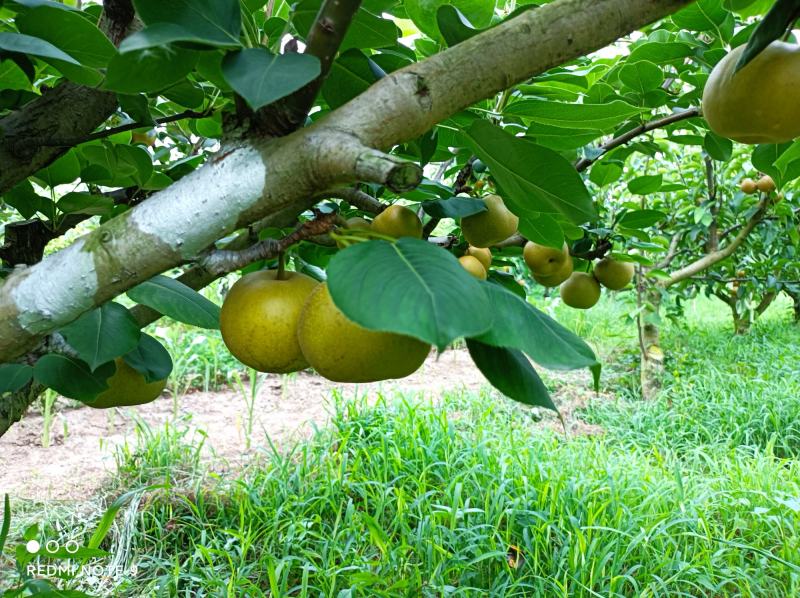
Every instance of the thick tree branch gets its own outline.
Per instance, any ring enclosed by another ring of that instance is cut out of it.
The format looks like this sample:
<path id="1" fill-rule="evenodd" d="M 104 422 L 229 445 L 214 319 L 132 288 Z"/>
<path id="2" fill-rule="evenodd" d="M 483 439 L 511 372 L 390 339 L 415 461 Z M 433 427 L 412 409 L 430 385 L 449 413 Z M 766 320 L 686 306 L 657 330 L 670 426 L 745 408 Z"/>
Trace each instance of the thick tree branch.
<path id="1" fill-rule="evenodd" d="M 629 142 L 640 135 L 653 130 L 665 127 L 671 124 L 693 117 L 699 116 L 699 108 L 693 107 L 681 112 L 677 112 L 667 116 L 644 123 L 603 144 L 598 148 L 600 151 L 597 156 L 590 158 L 585 157 L 579 160 L 575 165 L 576 170 L 580 172 L 585 170 L 601 157 L 610 151 Z"/>
<path id="2" fill-rule="evenodd" d="M 320 75 L 313 81 L 288 97 L 258 111 L 255 116 L 255 124 L 256 128 L 271 136 L 283 136 L 297 129 L 303 125 L 321 87 L 327 77 L 338 50 L 361 3 L 361 0 L 324 0 L 307 36 L 305 53 L 317 57 L 320 62 Z"/>
<path id="3" fill-rule="evenodd" d="M 0 194 L 4 193 L 21 181 L 46 166 L 65 153 L 68 148 L 60 147 L 44 147 L 26 142 L 31 139 L 80 137 L 96 129 L 117 109 L 117 99 L 114 93 L 67 82 L 63 82 L 53 89 L 44 91 L 41 97 L 26 104 L 21 108 L 0 120 Z M 135 25 L 136 21 L 131 0 L 107 0 L 104 4 L 104 11 L 98 26 L 117 46 Z"/>
<path id="4" fill-rule="evenodd" d="M 151 276 L 191 260 L 218 238 L 278 211 L 293 209 L 298 213 L 310 207 L 318 193 L 356 182 L 360 176 L 369 176 L 400 189 L 413 183 L 412 169 L 378 157 L 376 152 L 420 136 L 435 124 L 470 105 L 527 78 L 602 47 L 625 34 L 687 5 L 690 0 L 557 0 L 532 11 L 525 12 L 440 53 L 384 77 L 358 97 L 311 126 L 281 138 L 265 140 L 253 139 L 226 146 L 202 167 L 131 210 L 101 226 L 66 249 L 47 256 L 41 263 L 10 275 L 0 289 L 0 360 L 7 361 L 21 355 L 42 337 Z"/>
<path id="5" fill-rule="evenodd" d="M 745 240 L 750 233 L 765 215 L 768 203 L 768 196 L 764 195 L 759 202 L 756 210 L 736 237 L 732 240 L 723 248 L 710 253 L 680 269 L 672 273 L 668 279 L 659 281 L 659 286 L 668 287 L 700 273 L 733 254 L 736 250 Z"/>

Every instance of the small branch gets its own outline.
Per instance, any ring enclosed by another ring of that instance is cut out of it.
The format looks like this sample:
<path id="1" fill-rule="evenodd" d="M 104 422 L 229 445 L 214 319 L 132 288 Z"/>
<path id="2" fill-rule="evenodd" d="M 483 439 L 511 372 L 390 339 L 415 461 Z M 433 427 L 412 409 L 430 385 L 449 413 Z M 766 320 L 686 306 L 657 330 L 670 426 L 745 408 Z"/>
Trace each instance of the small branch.
<path id="1" fill-rule="evenodd" d="M 153 127 L 189 118 L 205 118 L 214 112 L 211 110 L 201 111 L 187 110 L 186 111 L 172 115 L 155 119 L 153 123 L 141 123 L 135 122 L 95 132 L 86 136 L 67 139 L 52 139 L 48 138 L 17 140 L 16 143 L 25 143 L 32 144 L 38 147 L 73 147 L 83 143 L 105 138 L 119 133 L 147 127 Z"/>
<path id="2" fill-rule="evenodd" d="M 644 123 L 617 137 L 612 139 L 599 147 L 601 151 L 596 157 L 590 158 L 582 158 L 576 162 L 575 167 L 579 173 L 585 170 L 601 157 L 610 151 L 633 140 L 637 136 L 656 129 L 665 127 L 671 124 L 693 117 L 699 116 L 699 108 L 693 107 L 681 112 L 676 113 Z"/>
<path id="3" fill-rule="evenodd" d="M 398 194 L 413 189 L 421 182 L 423 174 L 419 165 L 373 149 L 367 149 L 357 157 L 355 168 L 355 175 L 358 180 L 382 184 Z"/>
<path id="4" fill-rule="evenodd" d="M 274 258 L 299 241 L 329 232 L 335 226 L 341 222 L 341 218 L 338 213 L 329 213 L 327 214 L 317 214 L 314 220 L 307 221 L 301 224 L 291 233 L 280 240 L 272 239 L 267 239 L 249 247 L 238 251 L 225 249 L 212 250 L 199 261 L 201 267 L 211 274 L 216 276 L 242 268 L 256 261 Z"/>
<path id="5" fill-rule="evenodd" d="M 596 244 L 595 248 L 586 252 L 574 253 L 570 252 L 571 256 L 590 261 L 597 259 L 601 259 L 613 248 L 613 244 L 607 239 L 600 239 Z"/>
<path id="6" fill-rule="evenodd" d="M 291 95 L 259 110 L 255 116 L 255 126 L 264 133 L 271 136 L 280 137 L 288 134 L 302 126 L 329 72 L 337 53 L 355 15 L 359 9 L 362 0 L 324 0 L 306 38 L 306 48 L 304 53 L 318 58 L 320 62 L 320 75 L 313 81 Z"/>
<path id="7" fill-rule="evenodd" d="M 758 203 L 756 212 L 750 217 L 745 225 L 735 238 L 723 248 L 708 254 L 671 274 L 669 279 L 660 281 L 659 284 L 664 287 L 668 287 L 686 279 L 690 278 L 732 255 L 736 250 L 744 241 L 750 233 L 761 220 L 765 214 L 768 202 L 768 198 L 765 194 Z"/>
<path id="8" fill-rule="evenodd" d="M 763 314 L 766 310 L 772 303 L 777 296 L 777 293 L 773 291 L 768 291 L 762 298 L 761 302 L 756 306 L 755 311 L 759 316 Z"/>
<path id="9" fill-rule="evenodd" d="M 382 212 L 386 206 L 375 198 L 364 192 L 355 188 L 344 188 L 325 193 L 324 197 L 340 198 L 355 207 L 363 211 L 371 213 L 376 215 Z"/>
<path id="10" fill-rule="evenodd" d="M 679 252 L 678 248 L 683 235 L 681 232 L 677 232 L 671 238 L 667 253 L 663 260 L 655 265 L 653 269 L 663 269 L 669 266 Z"/>
<path id="11" fill-rule="evenodd" d="M 422 235 L 422 239 L 428 239 L 441 220 L 440 218 L 435 217 L 431 217 L 431 219 L 424 225 Z"/>

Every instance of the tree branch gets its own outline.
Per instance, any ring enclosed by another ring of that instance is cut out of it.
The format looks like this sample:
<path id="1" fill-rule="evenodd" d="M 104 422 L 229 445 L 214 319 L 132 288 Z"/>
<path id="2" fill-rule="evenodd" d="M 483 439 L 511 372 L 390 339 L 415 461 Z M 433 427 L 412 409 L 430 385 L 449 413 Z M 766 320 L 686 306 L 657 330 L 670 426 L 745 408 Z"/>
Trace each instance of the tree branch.
<path id="1" fill-rule="evenodd" d="M 671 124 L 693 117 L 699 116 L 699 108 L 693 107 L 681 112 L 677 112 L 667 116 L 644 123 L 636 127 L 605 143 L 599 147 L 600 153 L 596 156 L 592 158 L 588 158 L 584 157 L 576 162 L 575 167 L 578 172 L 584 171 L 596 161 L 610 151 L 629 142 L 640 135 L 653 130 L 665 127 Z"/>
<path id="2" fill-rule="evenodd" d="M 653 269 L 663 269 L 669 266 L 678 253 L 678 248 L 683 235 L 681 232 L 676 232 L 671 238 L 667 253 L 663 260 L 655 265 Z"/>
<path id="3" fill-rule="evenodd" d="M 710 253 L 671 274 L 669 279 L 659 281 L 659 286 L 668 287 L 682 281 L 695 275 L 705 270 L 733 254 L 736 250 L 744 241 L 750 233 L 762 219 L 766 212 L 768 201 L 768 196 L 764 195 L 758 203 L 756 210 L 736 237 L 723 248 Z"/>
<path id="4" fill-rule="evenodd" d="M 370 195 L 362 191 L 355 188 L 342 188 L 324 194 L 325 197 L 335 198 L 339 198 L 347 202 L 353 206 L 363 211 L 371 213 L 376 215 L 382 212 L 387 206 Z"/>

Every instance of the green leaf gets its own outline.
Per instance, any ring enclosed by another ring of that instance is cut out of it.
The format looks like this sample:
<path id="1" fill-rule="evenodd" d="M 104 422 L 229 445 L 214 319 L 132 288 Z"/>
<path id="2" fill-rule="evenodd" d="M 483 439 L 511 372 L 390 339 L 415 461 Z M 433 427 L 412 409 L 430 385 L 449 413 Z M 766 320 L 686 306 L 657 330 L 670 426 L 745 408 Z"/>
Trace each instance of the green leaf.
<path id="1" fill-rule="evenodd" d="M 395 45 L 400 34 L 400 30 L 391 20 L 382 18 L 362 6 L 355 15 L 340 46 L 339 51 L 343 52 L 352 48 L 367 49 L 387 47 Z M 304 0 L 296 6 L 292 19 L 292 23 L 303 38 L 307 38 L 308 33 L 319 11 L 321 4 L 321 0 Z"/>
<path id="2" fill-rule="evenodd" d="M 258 109 L 290 94 L 312 81 L 320 74 L 320 62 L 315 56 L 295 53 L 276 55 L 263 48 L 254 48 L 231 53 L 224 57 L 222 68 L 225 79 L 238 94 L 242 96 L 253 109 Z"/>
<path id="3" fill-rule="evenodd" d="M 589 178 L 592 182 L 601 187 L 616 182 L 622 176 L 623 170 L 623 166 L 615 162 L 605 161 L 600 161 L 594 163 L 591 167 Z"/>
<path id="4" fill-rule="evenodd" d="M 420 204 L 423 210 L 429 215 L 435 218 L 451 218 L 456 219 L 476 214 L 487 210 L 484 200 L 466 197 L 453 197 L 448 199 L 441 199 L 426 201 Z"/>
<path id="5" fill-rule="evenodd" d="M 51 188 L 57 185 L 69 183 L 80 177 L 80 163 L 74 150 L 71 150 L 59 158 L 54 162 L 48 166 L 37 172 L 33 176 L 42 181 Z"/>
<path id="6" fill-rule="evenodd" d="M 47 354 L 40 358 L 34 367 L 34 378 L 39 382 L 47 387 L 51 388 L 63 396 L 84 402 L 91 401 L 100 393 L 108 389 L 106 381 L 116 371 L 113 362 L 106 363 L 92 372 L 86 363 L 71 357 L 59 354 Z"/>
<path id="7" fill-rule="evenodd" d="M 661 69 L 656 64 L 643 60 L 631 63 L 627 63 L 620 69 L 619 74 L 620 81 L 625 85 L 641 94 L 645 94 L 649 91 L 659 88 L 664 80 L 664 75 Z"/>
<path id="8" fill-rule="evenodd" d="M 193 51 L 181 49 L 174 46 L 167 46 L 115 55 L 108 66 L 106 79 L 104 83 L 105 88 L 122 94 L 133 94 L 141 92 L 156 92 L 168 87 L 183 79 L 194 67 L 198 59 L 198 53 Z"/>
<path id="9" fill-rule="evenodd" d="M 98 523 L 97 527 L 88 541 L 86 548 L 91 550 L 98 549 L 100 545 L 107 535 L 111 528 L 116 515 L 120 509 L 130 503 L 132 499 L 143 492 L 143 489 L 136 489 L 123 494 L 117 497 L 106 510 Z"/>
<path id="10" fill-rule="evenodd" d="M 629 191 L 634 194 L 645 195 L 657 192 L 661 187 L 663 178 L 661 174 L 656 175 L 645 175 L 637 177 L 629 181 L 627 185 Z"/>
<path id="11" fill-rule="evenodd" d="M 115 151 L 120 163 L 129 165 L 131 171 L 130 175 L 136 184 L 141 187 L 145 185 L 150 178 L 153 172 L 153 166 L 150 154 L 142 147 L 130 145 L 116 145 Z"/>
<path id="12" fill-rule="evenodd" d="M 220 308 L 194 290 L 177 280 L 162 275 L 158 275 L 153 278 L 131 289 L 127 293 L 128 297 L 134 301 L 141 303 L 167 316 L 190 325 L 210 329 L 218 329 Z"/>
<path id="13" fill-rule="evenodd" d="M 29 219 L 38 211 L 43 212 L 47 210 L 47 206 L 51 203 L 49 199 L 38 195 L 34 190 L 30 180 L 24 180 L 18 184 L 2 196 L 3 201 L 10 206 L 17 210 L 24 219 Z"/>
<path id="14" fill-rule="evenodd" d="M 80 66 L 78 61 L 49 42 L 39 38 L 18 33 L 8 32 L 0 32 L 0 50 L 11 52 L 26 54 L 44 59 L 52 59 L 62 61 L 69 64 Z"/>
<path id="15" fill-rule="evenodd" d="M 728 15 L 728 13 L 722 5 L 722 0 L 698 0 L 687 7 L 676 13 L 672 16 L 672 20 L 677 27 L 696 31 L 706 31 L 717 30 L 723 23 Z"/>
<path id="16" fill-rule="evenodd" d="M 134 350 L 123 356 L 125 362 L 144 376 L 145 380 L 149 383 L 166 379 L 172 371 L 173 363 L 169 353 L 160 342 L 148 334 L 142 333 L 138 345 Z"/>
<path id="17" fill-rule="evenodd" d="M 116 53 L 115 47 L 96 25 L 82 16 L 77 12 L 64 10 L 50 6 L 41 6 L 29 10 L 17 17 L 15 22 L 20 32 L 49 42 L 85 66 L 95 68 L 104 68 Z"/>
<path id="18" fill-rule="evenodd" d="M 496 4 L 495 0 L 404 0 L 404 6 L 408 16 L 420 30 L 423 33 L 432 39 L 438 39 L 439 33 L 437 25 L 437 13 L 440 6 L 448 4 L 457 8 L 474 27 L 484 28 L 491 24 Z"/>
<path id="19" fill-rule="evenodd" d="M 477 156 L 489 167 L 493 176 L 504 192 L 503 196 L 510 209 L 523 220 L 531 218 L 531 214 L 541 212 L 563 215 L 568 221 L 579 224 L 595 218 L 596 214 L 592 200 L 580 176 L 566 159 L 555 151 L 539 146 L 524 139 L 517 138 L 485 120 L 480 119 L 474 121 L 465 135 L 469 145 Z"/>
<path id="20" fill-rule="evenodd" d="M 667 216 L 663 211 L 648 209 L 641 209 L 628 212 L 623 215 L 619 222 L 622 226 L 633 229 L 640 229 L 652 226 Z"/>
<path id="21" fill-rule="evenodd" d="M 148 98 L 143 94 L 118 94 L 118 102 L 122 111 L 126 113 L 133 120 L 144 125 L 155 124 L 149 108 Z"/>
<path id="22" fill-rule="evenodd" d="M 109 214 L 114 206 L 114 202 L 112 198 L 83 192 L 70 192 L 60 198 L 56 204 L 59 210 L 64 213 L 76 213 L 94 215 L 102 215 Z"/>
<path id="23" fill-rule="evenodd" d="M 689 44 L 678 42 L 647 42 L 635 47 L 626 60 L 627 65 L 642 60 L 657 64 L 675 61 L 679 61 L 693 54 L 694 50 Z"/>
<path id="24" fill-rule="evenodd" d="M 425 241 L 411 238 L 402 238 L 395 243 L 373 241 L 357 244 L 337 253 L 328 266 L 328 286 L 334 302 L 349 319 L 369 329 L 393 332 L 415 337 L 435 345 L 442 350 L 455 339 L 484 333 L 491 326 L 493 310 L 482 287 L 477 280 L 465 271 L 452 254 Z"/>
<path id="25" fill-rule="evenodd" d="M 133 0 L 137 14 L 148 27 L 133 34 L 124 40 L 120 46 L 120 51 L 125 52 L 160 46 L 175 42 L 183 42 L 220 47 L 233 47 L 241 45 L 239 39 L 242 25 L 238 0 L 173 0 L 166 2 L 159 0 Z"/>
<path id="26" fill-rule="evenodd" d="M 436 13 L 436 18 L 439 31 L 441 36 L 449 47 L 454 46 L 477 34 L 481 31 L 475 28 L 468 20 L 456 7 L 449 4 L 446 4 L 439 7 Z"/>
<path id="27" fill-rule="evenodd" d="M 731 158 L 733 150 L 733 144 L 731 140 L 717 135 L 710 131 L 705 136 L 703 144 L 706 151 L 712 159 L 719 161 L 727 162 Z"/>
<path id="28" fill-rule="evenodd" d="M 75 350 L 80 358 L 88 364 L 93 372 L 99 366 L 127 353 L 135 348 L 139 342 L 140 332 L 137 322 L 126 308 L 114 302 L 110 302 L 86 313 L 60 330 L 68 342 Z"/>
<path id="29" fill-rule="evenodd" d="M 0 395 L 6 392 L 15 392 L 22 388 L 31 380 L 33 373 L 33 369 L 30 365 L 10 363 L 8 364 L 0 364 Z"/>
<path id="30" fill-rule="evenodd" d="M 752 60 L 772 42 L 781 38 L 785 32 L 797 19 L 800 12 L 800 0 L 777 0 L 772 7 L 753 32 L 744 51 L 737 62 L 736 71 L 742 68 Z"/>
<path id="31" fill-rule="evenodd" d="M 362 52 L 356 49 L 350 49 L 342 54 L 334 61 L 330 72 L 323 85 L 321 92 L 323 97 L 330 107 L 334 109 L 344 104 L 367 89 L 384 74 L 378 66 Z"/>
<path id="32" fill-rule="evenodd" d="M 559 222 L 547 214 L 540 213 L 530 215 L 524 219 L 520 220 L 519 231 L 528 239 L 537 243 L 557 248 L 562 247 L 564 240 L 564 234 Z"/>
<path id="33" fill-rule="evenodd" d="M 624 122 L 633 117 L 641 114 L 643 110 L 620 100 L 616 100 L 602 104 L 579 104 L 533 99 L 526 99 L 512 103 L 503 111 L 504 115 L 513 116 L 529 119 L 541 124 L 546 124 L 566 129 L 594 129 L 600 131 L 607 131 L 612 130 Z"/>
<path id="34" fill-rule="evenodd" d="M 466 344 L 474 363 L 492 385 L 507 397 L 528 405 L 543 407 L 558 412 L 543 382 L 522 352 L 517 350 L 487 345 L 473 339 L 467 339 Z"/>
<path id="35" fill-rule="evenodd" d="M 481 283 L 489 298 L 492 308 L 496 315 L 491 329 L 480 335 L 473 335 L 474 339 L 488 345 L 512 348 L 525 352 L 533 361 L 546 368 L 556 370 L 569 370 L 593 366 L 599 362 L 591 348 L 579 337 L 517 295 L 496 284 L 484 282 Z"/>

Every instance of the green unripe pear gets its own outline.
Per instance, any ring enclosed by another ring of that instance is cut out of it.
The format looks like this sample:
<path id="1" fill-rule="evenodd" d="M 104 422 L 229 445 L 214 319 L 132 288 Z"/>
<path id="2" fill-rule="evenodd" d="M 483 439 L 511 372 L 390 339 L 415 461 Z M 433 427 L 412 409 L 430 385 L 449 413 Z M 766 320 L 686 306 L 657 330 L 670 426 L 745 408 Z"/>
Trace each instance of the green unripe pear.
<path id="1" fill-rule="evenodd" d="M 166 385 L 166 379 L 148 383 L 143 375 L 129 365 L 121 358 L 115 359 L 116 372 L 106 380 L 109 388 L 98 395 L 94 402 L 86 404 L 92 408 L 103 409 L 114 407 L 131 406 L 150 403 L 160 396 Z"/>
<path id="2" fill-rule="evenodd" d="M 422 364 L 430 351 L 430 345 L 411 337 L 394 333 L 369 330 L 349 320 L 335 305 L 330 295 L 327 284 L 323 283 L 311 293 L 303 310 L 297 330 L 297 337 L 303 353 L 308 362 L 319 374 L 332 381 L 358 383 L 406 377 L 418 369 Z"/>
<path id="3" fill-rule="evenodd" d="M 601 292 L 601 288 L 599 283 L 592 275 L 581 272 L 575 272 L 560 286 L 560 295 L 564 303 L 569 306 L 578 309 L 588 309 L 594 306 L 598 302 Z"/>
<path id="4" fill-rule="evenodd" d="M 561 249 L 554 248 L 529 241 L 524 247 L 523 252 L 523 259 L 533 273 L 542 277 L 551 276 L 562 271 L 564 267 L 565 262 L 571 262 L 568 246 L 565 242 Z"/>
<path id="5" fill-rule="evenodd" d="M 234 284 L 223 303 L 220 316 L 220 328 L 223 339 L 230 352 L 241 362 L 259 371 L 274 373 L 286 373 L 301 370 L 308 366 L 297 341 L 296 330 L 302 309 L 310 293 L 320 283 L 309 276 L 295 272 L 284 272 L 285 279 L 278 279 L 276 270 L 249 273 Z"/>
<path id="6" fill-rule="evenodd" d="M 594 267 L 594 276 L 603 286 L 610 290 L 619 290 L 627 286 L 633 278 L 634 274 L 634 264 L 630 262 L 624 262 L 615 260 L 609 257 L 605 257 L 596 263 Z"/>
<path id="7" fill-rule="evenodd" d="M 487 210 L 461 219 L 461 226 L 464 237 L 470 245 L 480 248 L 486 248 L 501 242 L 512 236 L 517 230 L 519 218 L 506 208 L 501 197 L 497 195 L 490 195 L 480 198 L 486 203 Z"/>
<path id="8" fill-rule="evenodd" d="M 465 255 L 474 257 L 481 263 L 486 271 L 490 269 L 492 261 L 492 254 L 490 249 L 486 248 L 480 248 L 469 246 L 465 252 Z"/>
<path id="9" fill-rule="evenodd" d="M 421 238 L 423 229 L 422 223 L 414 211 L 409 208 L 395 204 L 388 207 L 374 218 L 371 227 L 372 231 L 395 238 L 410 237 Z"/>
<path id="10" fill-rule="evenodd" d="M 371 227 L 371 223 L 364 218 L 357 216 L 346 219 L 345 228 L 355 230 L 369 230 Z"/>
<path id="11" fill-rule="evenodd" d="M 482 280 L 486 280 L 487 276 L 487 271 L 479 260 L 475 257 L 468 255 L 466 255 L 459 258 L 459 262 L 463 268 L 473 276 Z"/>
<path id="12" fill-rule="evenodd" d="M 536 282 L 546 287 L 556 287 L 568 279 L 573 272 L 573 262 L 571 257 L 568 257 L 563 263 L 560 269 L 550 275 L 541 275 L 534 273 L 533 276 Z"/>

